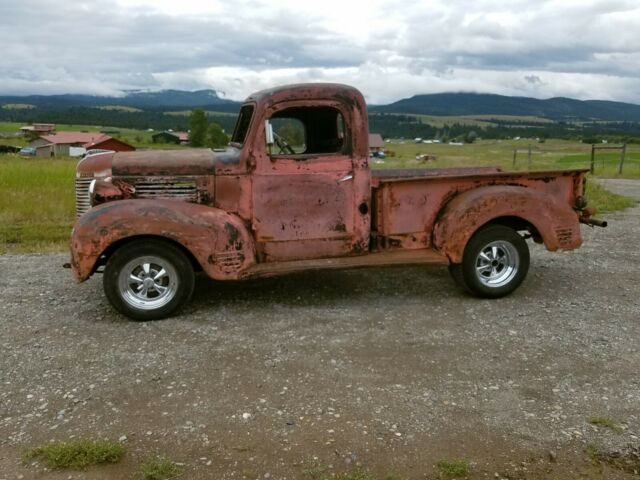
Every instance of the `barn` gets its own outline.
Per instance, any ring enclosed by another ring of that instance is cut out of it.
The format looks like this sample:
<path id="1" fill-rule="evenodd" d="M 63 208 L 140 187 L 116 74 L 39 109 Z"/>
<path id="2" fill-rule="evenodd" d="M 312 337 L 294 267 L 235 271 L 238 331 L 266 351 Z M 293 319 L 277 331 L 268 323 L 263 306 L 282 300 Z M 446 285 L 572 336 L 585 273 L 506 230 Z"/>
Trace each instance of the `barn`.
<path id="1" fill-rule="evenodd" d="M 163 131 L 152 135 L 152 139 L 153 143 L 164 143 L 183 144 L 187 144 L 189 140 L 189 133 L 187 132 Z"/>
<path id="2" fill-rule="evenodd" d="M 41 157 L 46 156 L 68 156 L 72 155 L 76 156 L 90 149 L 101 149 L 117 151 L 134 151 L 135 147 L 117 139 L 101 133 L 95 132 L 60 132 L 52 135 L 42 135 L 33 141 L 28 145 L 37 149 L 37 155 Z"/>
<path id="3" fill-rule="evenodd" d="M 369 148 L 370 152 L 378 152 L 383 150 L 385 145 L 384 141 L 381 135 L 377 133 L 369 133 Z"/>
<path id="4" fill-rule="evenodd" d="M 54 134 L 56 129 L 55 124 L 41 123 L 32 123 L 34 124 L 21 127 L 20 132 L 23 136 L 25 136 L 29 139 L 34 139 L 42 135 Z"/>

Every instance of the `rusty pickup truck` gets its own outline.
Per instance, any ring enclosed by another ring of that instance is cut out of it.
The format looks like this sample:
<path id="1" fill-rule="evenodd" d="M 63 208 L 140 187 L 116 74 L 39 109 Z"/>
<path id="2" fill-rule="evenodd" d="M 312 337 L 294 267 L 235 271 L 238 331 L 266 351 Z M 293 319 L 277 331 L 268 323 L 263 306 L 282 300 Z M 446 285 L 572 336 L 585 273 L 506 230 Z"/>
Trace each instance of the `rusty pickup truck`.
<path id="1" fill-rule="evenodd" d="M 458 285 L 479 297 L 498 298 L 513 292 L 526 277 L 530 260 L 527 239 L 544 244 L 548 250 L 572 250 L 582 245 L 580 223 L 604 226 L 604 222 L 594 219 L 584 196 L 585 170 L 520 172 L 505 172 L 498 168 L 462 168 L 371 171 L 370 162 L 367 108 L 361 92 L 349 86 L 332 84 L 301 84 L 261 91 L 248 97 L 241 108 L 231 140 L 226 149 L 189 149 L 169 151 L 104 152 L 88 156 L 77 165 L 76 186 L 78 217 L 71 236 L 71 268 L 78 283 L 101 271 L 106 297 L 117 310 L 135 320 L 163 319 L 177 311 L 192 295 L 197 270 L 217 280 L 236 280 L 279 275 L 303 270 L 417 264 L 447 266 Z"/>

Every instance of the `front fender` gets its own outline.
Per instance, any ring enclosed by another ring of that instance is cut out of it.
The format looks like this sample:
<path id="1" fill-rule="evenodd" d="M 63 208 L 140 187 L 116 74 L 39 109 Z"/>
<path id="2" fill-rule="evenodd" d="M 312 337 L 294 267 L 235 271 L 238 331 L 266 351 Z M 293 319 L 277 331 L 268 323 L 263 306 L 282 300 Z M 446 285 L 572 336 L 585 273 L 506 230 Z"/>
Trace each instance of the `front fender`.
<path id="1" fill-rule="evenodd" d="M 477 188 L 461 193 L 448 203 L 440 213 L 433 234 L 433 244 L 435 248 L 448 257 L 452 263 L 461 263 L 465 246 L 473 234 L 482 226 L 501 217 L 515 217 L 523 220 L 532 225 L 540 235 L 547 249 L 553 251 L 560 249 L 568 250 L 577 248 L 582 244 L 578 215 L 568 203 L 561 202 L 552 195 L 530 188 L 517 186 L 498 185 Z"/>
<path id="2" fill-rule="evenodd" d="M 255 253 L 253 239 L 240 218 L 216 208 L 181 201 L 171 200 L 132 199 L 115 201 L 94 207 L 78 219 L 74 227 L 71 238 L 72 269 L 76 280 L 80 282 L 86 280 L 93 272 L 100 256 L 115 243 L 128 238 L 143 236 L 153 236 L 165 238 L 178 243 L 189 251 L 208 275 L 217 279 L 238 279 L 238 273 L 255 264 Z"/>

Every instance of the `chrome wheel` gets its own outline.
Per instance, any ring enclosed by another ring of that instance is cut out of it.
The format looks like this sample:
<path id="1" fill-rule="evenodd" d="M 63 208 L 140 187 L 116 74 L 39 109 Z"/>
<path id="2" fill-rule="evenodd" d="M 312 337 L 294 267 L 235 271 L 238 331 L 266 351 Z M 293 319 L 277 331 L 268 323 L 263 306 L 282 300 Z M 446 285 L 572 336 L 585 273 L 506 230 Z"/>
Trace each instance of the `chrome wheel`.
<path id="1" fill-rule="evenodd" d="M 178 275 L 172 264 L 165 259 L 155 256 L 142 256 L 129 261 L 120 271 L 118 277 L 118 285 L 121 298 L 129 305 L 137 309 L 150 310 L 161 308 L 172 300 L 178 291 L 179 283 Z"/>
<path id="2" fill-rule="evenodd" d="M 517 275 L 520 262 L 520 258 L 517 250 L 511 243 L 501 240 L 491 242 L 482 248 L 476 258 L 475 263 L 475 269 L 478 280 L 485 286 L 495 288 L 508 284 Z"/>

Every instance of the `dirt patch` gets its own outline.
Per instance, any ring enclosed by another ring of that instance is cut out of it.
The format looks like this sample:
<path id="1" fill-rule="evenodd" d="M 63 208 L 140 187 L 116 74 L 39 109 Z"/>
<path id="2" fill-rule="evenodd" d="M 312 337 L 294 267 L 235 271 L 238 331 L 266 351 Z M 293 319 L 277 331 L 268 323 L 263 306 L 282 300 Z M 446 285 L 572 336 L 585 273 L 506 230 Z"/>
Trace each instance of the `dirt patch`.
<path id="1" fill-rule="evenodd" d="M 603 463 L 615 469 L 635 475 L 640 477 L 640 447 L 637 445 L 628 445 L 621 449 L 608 452 L 598 451 L 596 447 L 587 450 L 595 464 Z"/>

